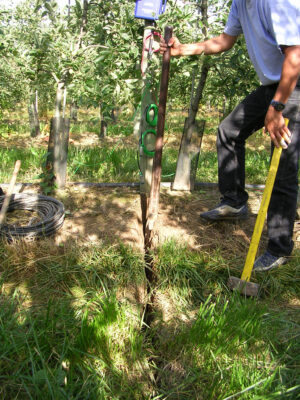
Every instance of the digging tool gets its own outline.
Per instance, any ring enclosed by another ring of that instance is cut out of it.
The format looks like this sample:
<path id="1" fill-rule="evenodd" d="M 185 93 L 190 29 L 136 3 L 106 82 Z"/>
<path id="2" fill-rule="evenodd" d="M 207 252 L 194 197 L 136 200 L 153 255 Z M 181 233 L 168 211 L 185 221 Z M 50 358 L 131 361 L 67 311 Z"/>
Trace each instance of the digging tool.
<path id="1" fill-rule="evenodd" d="M 13 190 L 16 182 L 17 175 L 19 171 L 21 165 L 21 161 L 19 160 L 17 160 L 15 164 L 15 165 L 12 177 L 10 181 L 10 183 L 4 199 L 0 213 L 0 230 L 4 222 L 7 210 L 8 209 Z"/>
<path id="2" fill-rule="evenodd" d="M 249 248 L 241 278 L 230 276 L 228 282 L 228 287 L 232 290 L 236 290 L 247 296 L 255 297 L 258 295 L 259 285 L 250 281 L 252 271 L 256 255 L 262 232 L 271 196 L 279 164 L 282 151 L 282 147 L 275 147 L 274 149 L 272 158 L 260 207 L 257 217 L 254 229 Z M 289 120 L 285 119 L 286 127 L 288 124 Z"/>

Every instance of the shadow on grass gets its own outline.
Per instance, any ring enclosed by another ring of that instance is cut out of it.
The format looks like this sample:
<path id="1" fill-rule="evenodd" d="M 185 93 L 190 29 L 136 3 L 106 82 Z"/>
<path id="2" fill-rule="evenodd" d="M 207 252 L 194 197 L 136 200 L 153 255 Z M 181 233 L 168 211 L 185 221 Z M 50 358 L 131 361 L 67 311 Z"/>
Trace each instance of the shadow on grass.
<path id="1" fill-rule="evenodd" d="M 140 312 L 137 300 L 134 308 L 124 299 L 117 299 L 119 290 L 133 281 L 143 283 L 142 278 L 136 276 L 140 260 L 132 254 L 130 249 L 120 248 L 110 253 L 106 248 L 106 255 L 93 260 L 90 253 L 90 265 L 84 265 L 84 256 L 79 252 L 63 254 L 58 250 L 48 248 L 48 255 L 40 253 L 40 258 L 29 260 L 24 264 L 26 256 L 21 252 L 30 250 L 34 252 L 38 252 L 29 245 L 18 250 L 23 266 L 19 264 L 16 271 L 11 271 L 10 267 L 16 268 L 12 262 L 3 266 L 1 275 L 2 285 L 0 300 L 0 348 L 1 360 L 0 367 L 1 397 L 7 399 L 66 399 L 97 399 L 118 398 L 123 399 L 136 398 L 137 393 L 142 393 L 148 383 L 143 376 L 143 369 L 139 367 L 144 354 L 140 355 L 142 343 L 139 337 Z M 127 276 L 119 279 L 115 276 L 124 272 L 124 268 L 128 269 Z M 12 251 L 5 246 L 5 251 Z"/>

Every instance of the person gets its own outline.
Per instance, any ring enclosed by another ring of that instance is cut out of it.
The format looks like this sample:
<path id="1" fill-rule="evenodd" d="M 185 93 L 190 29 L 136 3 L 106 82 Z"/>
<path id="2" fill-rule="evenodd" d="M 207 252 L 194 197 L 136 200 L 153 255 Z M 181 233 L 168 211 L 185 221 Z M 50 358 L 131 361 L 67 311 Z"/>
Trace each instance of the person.
<path id="1" fill-rule="evenodd" d="M 232 48 L 240 34 L 244 34 L 248 52 L 261 84 L 240 103 L 221 123 L 218 129 L 217 144 L 219 190 L 221 194 L 221 202 L 212 210 L 202 213 L 201 217 L 210 221 L 233 220 L 246 218 L 248 214 L 247 200 L 249 196 L 245 190 L 245 141 L 252 134 L 264 126 L 272 141 L 272 148 L 282 146 L 283 150 L 268 210 L 267 220 L 268 236 L 267 250 L 254 262 L 254 270 L 265 271 L 287 263 L 293 249 L 293 229 L 297 208 L 299 151 L 300 143 L 300 0 L 233 0 L 225 28 L 220 35 L 199 43 L 182 44 L 175 36 L 166 44 L 162 38 L 159 51 L 163 53 L 169 46 L 171 56 L 208 55 L 224 52 Z M 284 123 L 286 117 L 289 121 L 288 126 Z"/>

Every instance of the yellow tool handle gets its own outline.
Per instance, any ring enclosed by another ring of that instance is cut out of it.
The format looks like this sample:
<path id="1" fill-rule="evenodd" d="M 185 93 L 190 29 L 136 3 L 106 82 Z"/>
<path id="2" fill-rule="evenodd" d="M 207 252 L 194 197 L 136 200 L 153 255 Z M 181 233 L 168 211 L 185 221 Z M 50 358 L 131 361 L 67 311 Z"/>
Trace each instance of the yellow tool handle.
<path id="1" fill-rule="evenodd" d="M 271 196 L 279 164 L 282 151 L 282 147 L 275 147 L 274 149 L 272 158 L 266 182 L 260 207 L 256 221 L 248 252 L 245 263 L 241 278 L 242 280 L 249 281 L 251 276 L 252 271 L 256 255 L 262 232 Z M 285 122 L 286 126 L 288 125 L 289 121 L 286 117 Z"/>

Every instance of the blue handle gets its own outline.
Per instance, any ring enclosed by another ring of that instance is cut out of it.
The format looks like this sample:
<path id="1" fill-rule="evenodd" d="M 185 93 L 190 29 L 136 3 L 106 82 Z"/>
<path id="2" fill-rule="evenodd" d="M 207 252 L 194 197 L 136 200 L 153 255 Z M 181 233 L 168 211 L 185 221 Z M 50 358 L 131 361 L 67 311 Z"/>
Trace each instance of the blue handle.
<path id="1" fill-rule="evenodd" d="M 164 0 L 164 3 L 162 9 L 162 13 L 164 13 L 166 8 L 167 0 Z"/>

